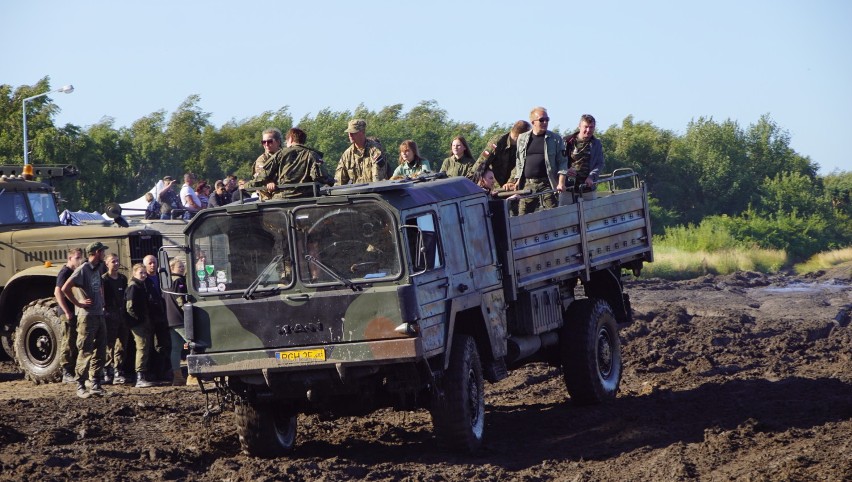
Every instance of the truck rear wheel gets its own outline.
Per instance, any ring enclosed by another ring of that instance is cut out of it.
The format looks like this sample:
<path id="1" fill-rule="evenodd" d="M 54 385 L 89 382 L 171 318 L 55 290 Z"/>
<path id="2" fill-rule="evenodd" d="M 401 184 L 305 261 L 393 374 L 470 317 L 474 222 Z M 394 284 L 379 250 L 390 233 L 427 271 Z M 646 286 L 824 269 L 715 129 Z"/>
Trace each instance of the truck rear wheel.
<path id="1" fill-rule="evenodd" d="M 443 378 L 441 394 L 433 401 L 431 410 L 433 425 L 439 444 L 445 448 L 468 452 L 474 452 L 481 447 L 484 433 L 485 405 L 484 396 L 484 382 L 481 364 L 475 341 L 471 336 L 459 334 L 454 336 L 448 369 Z"/>
<path id="2" fill-rule="evenodd" d="M 0 360 L 9 360 L 14 359 L 14 347 L 13 342 L 14 338 L 14 332 L 9 333 L 11 334 L 5 335 L 0 335 L 0 355 Z"/>
<path id="3" fill-rule="evenodd" d="M 63 325 L 56 311 L 57 304 L 54 298 L 35 300 L 24 308 L 20 322 L 15 331 L 14 348 L 16 359 L 26 378 L 37 384 L 48 383 L 59 381 L 61 377 L 60 354 L 62 339 Z"/>
<path id="4" fill-rule="evenodd" d="M 572 403 L 583 405 L 597 404 L 616 397 L 622 373 L 622 365 L 620 341 L 613 310 L 605 300 L 583 299 L 575 302 L 570 306 L 565 323 L 560 334 L 560 346 L 564 380 Z"/>
<path id="5" fill-rule="evenodd" d="M 297 430 L 297 415 L 268 403 L 263 403 L 252 400 L 243 400 L 235 403 L 235 411 L 239 438 L 242 450 L 248 455 L 269 458 L 285 455 L 294 449 Z"/>

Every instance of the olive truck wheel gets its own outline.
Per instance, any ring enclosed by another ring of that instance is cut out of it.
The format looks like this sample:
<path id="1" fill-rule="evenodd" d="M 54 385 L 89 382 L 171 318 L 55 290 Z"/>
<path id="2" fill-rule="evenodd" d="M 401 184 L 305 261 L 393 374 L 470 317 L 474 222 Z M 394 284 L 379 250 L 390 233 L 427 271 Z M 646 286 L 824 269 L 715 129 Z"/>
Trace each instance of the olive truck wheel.
<path id="1" fill-rule="evenodd" d="M 568 310 L 565 323 L 560 334 L 560 352 L 563 370 L 564 381 L 572 403 L 580 405 L 591 405 L 614 399 L 617 394 L 622 374 L 621 346 L 614 314 L 609 304 L 605 300 L 583 299 L 572 303 Z"/>
<path id="2" fill-rule="evenodd" d="M 254 400 L 240 400 L 235 405 L 235 410 L 239 439 L 242 451 L 249 455 L 267 458 L 272 458 L 288 454 L 294 449 L 297 430 L 297 415 L 282 409 L 272 404 L 258 402 Z"/>
<path id="3" fill-rule="evenodd" d="M 48 383 L 59 381 L 61 377 L 60 354 L 62 341 L 63 325 L 57 313 L 57 304 L 55 300 L 50 298 L 33 301 L 23 309 L 20 322 L 15 331 L 14 344 L 15 357 L 26 378 L 37 384 Z"/>
<path id="4" fill-rule="evenodd" d="M 0 335 L 0 348 L 3 348 L 0 351 L 0 360 L 14 360 L 14 347 L 13 343 L 14 337 L 14 331 L 7 335 Z"/>
<path id="5" fill-rule="evenodd" d="M 449 365 L 442 382 L 442 396 L 437 396 L 432 404 L 431 411 L 433 425 L 439 445 L 448 449 L 473 453 L 481 447 L 484 433 L 485 406 L 484 395 L 484 382 L 481 364 L 475 341 L 471 336 L 458 334 L 454 336 L 450 357 Z"/>

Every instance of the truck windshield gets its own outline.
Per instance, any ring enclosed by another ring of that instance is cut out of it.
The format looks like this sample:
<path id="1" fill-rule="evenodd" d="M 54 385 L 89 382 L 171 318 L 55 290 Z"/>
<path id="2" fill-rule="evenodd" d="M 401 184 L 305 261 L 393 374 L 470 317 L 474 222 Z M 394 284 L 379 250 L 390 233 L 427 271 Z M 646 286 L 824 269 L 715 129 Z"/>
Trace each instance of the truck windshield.
<path id="1" fill-rule="evenodd" d="M 294 210 L 296 246 L 300 280 L 306 284 L 341 283 L 327 271 L 335 272 L 349 281 L 370 281 L 395 278 L 399 276 L 401 269 L 395 224 L 392 214 L 377 203 L 365 202 L 344 206 L 306 206 Z M 318 260 L 321 264 L 308 261 L 309 257 Z M 323 264 L 330 269 L 324 270 L 320 268 Z"/>
<path id="2" fill-rule="evenodd" d="M 34 192 L 26 193 L 5 191 L 0 196 L 0 225 L 47 223 L 58 224 L 59 220 L 53 196 L 49 193 L 40 193 Z"/>
<path id="3" fill-rule="evenodd" d="M 235 215 L 217 214 L 204 219 L 191 234 L 193 262 L 187 264 L 187 278 L 192 277 L 196 288 L 201 295 L 235 290 L 246 291 L 251 285 L 253 293 L 290 286 L 293 281 L 292 258 L 287 226 L 287 216 L 283 210 L 269 210 Z M 275 266 L 270 266 L 275 259 Z"/>

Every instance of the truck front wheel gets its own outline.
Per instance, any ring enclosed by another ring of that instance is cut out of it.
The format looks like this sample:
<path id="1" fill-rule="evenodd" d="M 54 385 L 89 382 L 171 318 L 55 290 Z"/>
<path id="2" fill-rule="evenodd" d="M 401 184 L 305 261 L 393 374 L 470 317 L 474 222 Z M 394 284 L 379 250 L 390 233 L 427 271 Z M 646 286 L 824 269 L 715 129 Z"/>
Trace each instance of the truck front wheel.
<path id="1" fill-rule="evenodd" d="M 442 447 L 467 452 L 474 452 L 481 447 L 484 433 L 485 405 L 484 396 L 484 382 L 480 360 L 474 339 L 467 335 L 458 334 L 454 336 L 448 369 L 443 378 L 440 389 L 436 391 L 431 410 L 433 425 L 439 443 Z"/>
<path id="2" fill-rule="evenodd" d="M 253 400 L 240 400 L 235 405 L 235 410 L 239 438 L 242 450 L 248 455 L 269 458 L 285 455 L 294 449 L 297 430 L 297 415 L 268 403 L 264 403 Z"/>
<path id="3" fill-rule="evenodd" d="M 57 305 L 55 299 L 41 299 L 31 303 L 23 309 L 21 320 L 15 332 L 14 345 L 15 357 L 26 378 L 37 384 L 59 381 L 61 377 L 60 354 L 63 327 L 62 322 L 56 311 Z"/>
<path id="4" fill-rule="evenodd" d="M 564 381 L 572 403 L 583 405 L 597 404 L 616 397 L 622 373 L 621 346 L 614 314 L 609 304 L 605 300 L 585 299 L 577 301 L 570 305 L 560 336 L 560 347 Z"/>

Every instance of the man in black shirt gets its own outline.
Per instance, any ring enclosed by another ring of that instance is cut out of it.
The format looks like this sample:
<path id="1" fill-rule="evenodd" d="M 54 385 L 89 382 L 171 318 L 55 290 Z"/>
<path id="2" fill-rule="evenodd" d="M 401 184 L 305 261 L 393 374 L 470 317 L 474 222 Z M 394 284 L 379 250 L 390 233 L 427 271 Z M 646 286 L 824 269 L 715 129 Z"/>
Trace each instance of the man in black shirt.
<path id="1" fill-rule="evenodd" d="M 536 193 L 548 191 L 564 192 L 568 165 L 563 139 L 554 132 L 547 130 L 550 120 L 544 107 L 534 107 L 530 114 L 532 130 L 519 135 L 516 161 L 516 165 L 506 186 L 506 190 L 529 189 Z M 552 208 L 557 206 L 557 196 L 552 192 L 539 196 L 521 199 L 519 207 L 520 214 L 531 213 L 541 208 Z"/>

